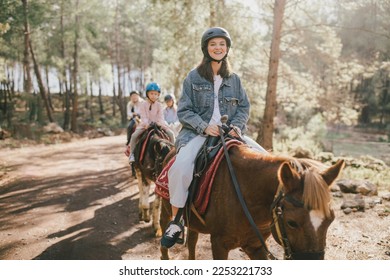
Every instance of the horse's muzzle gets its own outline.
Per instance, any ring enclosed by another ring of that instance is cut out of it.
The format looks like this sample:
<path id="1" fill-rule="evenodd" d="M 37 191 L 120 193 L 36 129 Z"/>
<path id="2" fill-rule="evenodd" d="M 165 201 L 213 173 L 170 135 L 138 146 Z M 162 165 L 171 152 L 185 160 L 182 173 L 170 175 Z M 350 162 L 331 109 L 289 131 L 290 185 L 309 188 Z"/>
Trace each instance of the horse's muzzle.
<path id="1" fill-rule="evenodd" d="M 320 251 L 318 252 L 293 252 L 291 255 L 291 259 L 294 260 L 323 260 L 324 258 L 325 253 L 324 251 Z"/>

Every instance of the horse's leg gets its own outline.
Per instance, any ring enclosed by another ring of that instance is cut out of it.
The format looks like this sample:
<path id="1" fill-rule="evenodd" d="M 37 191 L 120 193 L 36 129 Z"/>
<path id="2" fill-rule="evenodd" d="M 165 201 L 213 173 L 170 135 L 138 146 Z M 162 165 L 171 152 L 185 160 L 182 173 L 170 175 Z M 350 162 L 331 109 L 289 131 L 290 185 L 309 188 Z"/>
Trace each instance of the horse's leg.
<path id="1" fill-rule="evenodd" d="M 162 231 L 160 225 L 160 221 L 161 203 L 161 197 L 155 194 L 152 208 L 152 213 L 153 229 L 156 237 L 161 237 L 162 235 Z"/>
<path id="2" fill-rule="evenodd" d="M 243 250 L 248 256 L 251 260 L 264 260 L 268 259 L 267 256 L 267 254 L 264 247 L 260 245 L 258 246 L 243 246 L 242 248 Z"/>
<path id="3" fill-rule="evenodd" d="M 134 164 L 131 164 L 132 175 L 134 178 L 138 178 L 137 177 L 135 169 Z"/>
<path id="4" fill-rule="evenodd" d="M 160 221 L 162 232 L 165 232 L 167 226 L 171 219 L 171 206 L 170 204 L 166 199 L 162 200 L 161 208 Z M 164 247 L 160 246 L 161 255 L 161 259 L 164 260 L 169 260 L 169 256 L 168 249 Z"/>
<path id="5" fill-rule="evenodd" d="M 191 230 L 188 230 L 188 252 L 189 254 L 188 259 L 191 260 L 195 260 L 196 258 L 196 246 L 198 239 L 199 233 Z"/>
<path id="6" fill-rule="evenodd" d="M 143 190 L 142 182 L 138 182 L 139 194 L 140 198 L 139 196 L 138 210 L 139 208 L 139 220 L 140 222 L 143 221 L 143 216 L 142 203 L 143 199 L 142 194 L 142 188 Z"/>
<path id="7" fill-rule="evenodd" d="M 143 200 L 142 205 L 143 215 L 143 219 L 146 223 L 150 222 L 151 219 L 150 214 L 149 194 L 150 188 L 150 184 L 148 183 L 149 184 L 143 185 Z"/>
<path id="8" fill-rule="evenodd" d="M 226 248 L 225 247 L 222 240 L 221 236 L 211 235 L 211 243 L 213 259 L 216 260 L 227 260 L 228 256 L 230 250 Z"/>
<path id="9" fill-rule="evenodd" d="M 149 195 L 150 185 L 142 179 L 142 173 L 137 169 L 136 169 L 139 191 L 139 197 L 140 195 L 139 202 L 139 220 L 142 221 L 148 222 L 150 221 L 149 208 Z"/>

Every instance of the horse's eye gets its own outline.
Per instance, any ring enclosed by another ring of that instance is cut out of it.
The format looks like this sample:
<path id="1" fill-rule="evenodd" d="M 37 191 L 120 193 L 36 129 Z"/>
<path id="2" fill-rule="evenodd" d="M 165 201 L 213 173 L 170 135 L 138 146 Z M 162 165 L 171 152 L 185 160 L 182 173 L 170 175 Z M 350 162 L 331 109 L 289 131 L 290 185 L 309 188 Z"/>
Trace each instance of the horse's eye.
<path id="1" fill-rule="evenodd" d="M 294 222 L 296 221 L 289 220 L 288 222 L 287 220 L 287 224 L 290 228 L 294 229 L 297 229 L 298 227 L 298 223 Z"/>

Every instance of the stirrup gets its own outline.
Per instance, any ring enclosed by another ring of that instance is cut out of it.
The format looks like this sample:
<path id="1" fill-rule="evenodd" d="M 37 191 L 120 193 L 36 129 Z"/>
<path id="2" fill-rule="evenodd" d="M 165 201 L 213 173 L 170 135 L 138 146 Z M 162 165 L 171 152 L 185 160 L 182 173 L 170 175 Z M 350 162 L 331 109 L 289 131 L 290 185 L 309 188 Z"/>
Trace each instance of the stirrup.
<path id="1" fill-rule="evenodd" d="M 163 236 L 161 239 L 161 246 L 166 248 L 170 248 L 171 247 L 175 244 L 177 243 L 180 244 L 184 244 L 184 227 L 181 222 L 177 223 L 174 221 L 170 221 L 167 227 L 167 229 L 168 229 L 170 225 L 174 224 L 178 226 L 180 226 L 179 227 L 181 231 L 176 233 L 171 237 L 166 235 L 166 233 L 165 232 Z"/>

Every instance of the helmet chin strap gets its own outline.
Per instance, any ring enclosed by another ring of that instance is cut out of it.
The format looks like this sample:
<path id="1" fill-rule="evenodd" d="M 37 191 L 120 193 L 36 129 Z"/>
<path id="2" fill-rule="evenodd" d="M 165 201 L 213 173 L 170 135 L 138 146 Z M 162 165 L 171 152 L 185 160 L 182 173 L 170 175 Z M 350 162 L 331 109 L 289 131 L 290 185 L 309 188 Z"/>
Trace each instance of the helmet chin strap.
<path id="1" fill-rule="evenodd" d="M 207 56 L 209 60 L 214 61 L 218 63 L 220 63 L 227 58 L 229 51 L 229 47 L 225 55 L 222 59 L 218 60 L 215 59 L 211 57 L 211 56 L 208 52 L 207 50 L 206 53 L 207 51 Z"/>
<path id="2" fill-rule="evenodd" d="M 224 59 L 225 61 L 225 59 L 228 55 L 227 53 L 222 59 L 218 60 L 215 59 L 210 56 L 210 54 L 207 55 L 207 56 L 210 61 L 215 61 L 213 62 L 221 63 Z"/>
<path id="3" fill-rule="evenodd" d="M 156 101 L 151 100 L 151 99 L 148 94 L 146 94 L 146 98 L 151 102 L 151 105 L 155 103 Z"/>
<path id="4" fill-rule="evenodd" d="M 155 102 L 156 101 L 152 101 L 147 94 L 147 98 L 150 102 L 149 109 L 150 112 L 152 110 L 152 106 Z"/>

